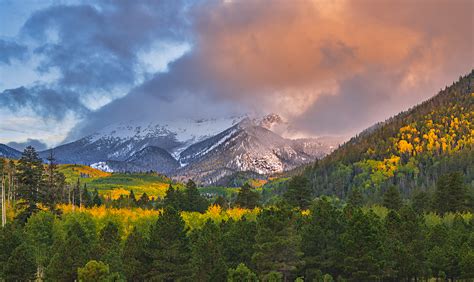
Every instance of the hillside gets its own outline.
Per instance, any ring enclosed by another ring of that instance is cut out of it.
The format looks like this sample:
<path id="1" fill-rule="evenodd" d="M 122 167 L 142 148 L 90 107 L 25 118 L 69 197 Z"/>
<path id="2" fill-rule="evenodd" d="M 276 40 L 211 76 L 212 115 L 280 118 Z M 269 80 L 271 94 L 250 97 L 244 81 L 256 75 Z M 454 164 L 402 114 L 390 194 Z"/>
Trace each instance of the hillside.
<path id="1" fill-rule="evenodd" d="M 21 156 L 21 152 L 17 151 L 17 150 L 3 144 L 0 144 L 0 157 L 3 158 L 17 159 Z"/>
<path id="2" fill-rule="evenodd" d="M 83 165 L 76 165 L 67 164 L 59 166 L 58 171 L 64 174 L 66 178 L 66 182 L 71 186 L 76 185 L 78 178 L 82 186 L 85 183 L 90 191 L 97 189 L 99 194 L 115 199 L 122 195 L 127 196 L 132 189 L 136 195 L 139 196 L 144 193 L 150 196 L 157 197 L 163 197 L 172 180 L 162 175 L 154 173 L 135 173 L 131 174 L 121 173 L 109 173 Z M 182 187 L 182 184 L 176 184 L 175 187 Z"/>
<path id="3" fill-rule="evenodd" d="M 353 138 L 325 158 L 306 168 L 304 173 L 310 180 L 313 190 L 317 195 L 326 194 L 335 194 L 340 197 L 346 197 L 351 189 L 362 188 L 367 194 L 378 195 L 391 185 L 397 185 L 405 195 L 409 194 L 417 188 L 425 189 L 431 189 L 439 176 L 447 172 L 458 171 L 463 173 L 465 182 L 472 187 L 474 178 L 474 154 L 473 150 L 474 138 L 474 70 L 469 75 L 461 77 L 459 81 L 441 91 L 434 97 L 411 109 L 372 127 Z"/>

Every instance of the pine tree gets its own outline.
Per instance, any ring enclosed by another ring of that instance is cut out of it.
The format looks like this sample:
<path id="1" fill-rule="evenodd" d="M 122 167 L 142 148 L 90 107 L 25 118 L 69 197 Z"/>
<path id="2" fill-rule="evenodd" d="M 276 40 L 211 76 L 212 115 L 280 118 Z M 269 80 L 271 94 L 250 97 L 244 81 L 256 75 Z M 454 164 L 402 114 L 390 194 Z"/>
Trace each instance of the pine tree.
<path id="1" fill-rule="evenodd" d="M 341 249 L 343 258 L 343 269 L 346 275 L 357 281 L 370 281 L 380 279 L 383 273 L 384 263 L 382 228 L 377 216 L 371 212 L 365 214 L 361 209 L 354 209 L 348 222 L 346 230 L 341 236 Z"/>
<path id="2" fill-rule="evenodd" d="M 147 269 L 148 265 L 148 261 L 146 259 L 146 255 L 145 251 L 146 243 L 145 239 L 141 233 L 135 228 L 134 228 L 130 234 L 126 238 L 122 254 L 123 272 L 128 281 L 143 281 L 144 279 L 143 275 Z"/>
<path id="3" fill-rule="evenodd" d="M 172 208 L 179 211 L 183 210 L 183 205 L 185 202 L 183 195 L 183 194 L 179 189 L 175 189 L 170 183 L 169 187 L 166 192 L 164 199 L 164 205 Z"/>
<path id="4" fill-rule="evenodd" d="M 91 242 L 84 229 L 79 222 L 75 221 L 68 227 L 66 238 L 58 238 L 53 247 L 56 251 L 52 256 L 51 261 L 46 270 L 46 280 L 65 281 L 73 281 L 77 279 L 77 268 L 84 266 L 89 259 L 90 255 L 90 246 Z"/>
<path id="5" fill-rule="evenodd" d="M 186 207 L 184 210 L 188 211 L 192 211 L 203 212 L 207 210 L 208 204 L 207 200 L 202 196 L 197 188 L 196 184 L 191 180 L 189 180 L 186 185 L 186 189 L 185 193 L 186 199 Z"/>
<path id="6" fill-rule="evenodd" d="M 399 210 L 401 207 L 403 203 L 401 198 L 400 193 L 398 188 L 394 186 L 390 186 L 383 196 L 383 204 L 386 208 L 394 210 Z"/>
<path id="7" fill-rule="evenodd" d="M 311 203 L 312 197 L 312 191 L 308 180 L 305 176 L 299 175 L 293 177 L 289 182 L 288 186 L 288 190 L 285 192 L 284 197 L 285 199 L 290 205 L 298 207 L 302 209 L 307 209 Z"/>
<path id="8" fill-rule="evenodd" d="M 237 267 L 241 262 L 253 268 L 252 257 L 254 252 L 255 236 L 257 231 L 255 222 L 248 220 L 244 217 L 239 221 L 229 220 L 223 224 L 228 226 L 224 234 L 224 252 L 228 266 Z"/>
<path id="9" fill-rule="evenodd" d="M 101 206 L 102 204 L 102 200 L 98 192 L 97 188 L 95 188 L 92 194 L 92 205 L 95 206 Z"/>
<path id="10" fill-rule="evenodd" d="M 421 214 L 429 210 L 431 202 L 430 196 L 427 192 L 423 191 L 417 191 L 412 198 L 411 206 L 415 211 L 416 212 Z"/>
<path id="11" fill-rule="evenodd" d="M 181 280 L 190 276 L 189 270 L 190 252 L 189 240 L 186 234 L 187 230 L 185 224 L 178 211 L 170 207 L 165 207 L 164 211 L 159 217 L 155 224 L 151 227 L 150 234 L 150 239 L 148 243 L 147 250 L 148 256 L 150 260 L 150 267 L 145 275 L 145 279 L 153 280 L 168 281 Z"/>
<path id="12" fill-rule="evenodd" d="M 98 245 L 95 255 L 97 255 L 99 259 L 110 267 L 111 272 L 120 272 L 122 269 L 121 253 L 121 249 L 120 245 L 121 241 L 118 226 L 110 220 L 101 231 L 100 230 Z"/>
<path id="13" fill-rule="evenodd" d="M 148 195 L 144 192 L 140 197 L 138 201 L 137 202 L 138 206 L 142 208 L 149 208 L 150 199 L 149 199 Z"/>
<path id="14" fill-rule="evenodd" d="M 364 197 L 360 189 L 361 188 L 354 188 L 350 191 L 348 199 L 348 203 L 350 206 L 358 208 L 358 207 L 362 207 L 364 203 Z"/>
<path id="15" fill-rule="evenodd" d="M 60 214 L 60 211 L 56 209 L 56 204 L 61 200 L 60 198 L 61 192 L 64 187 L 65 183 L 65 177 L 62 173 L 57 170 L 57 165 L 55 161 L 53 150 L 50 150 L 50 153 L 47 159 L 48 161 L 44 182 L 46 187 L 45 186 L 44 204 L 48 207 L 50 211 L 58 215 Z"/>
<path id="16" fill-rule="evenodd" d="M 302 244 L 303 248 L 306 273 L 313 273 L 317 270 L 321 270 L 325 273 L 329 273 L 335 275 L 341 273 L 342 267 L 341 262 L 343 258 L 340 253 L 341 245 L 340 234 L 344 233 L 346 224 L 345 219 L 341 211 L 328 201 L 323 199 L 316 202 L 311 209 L 310 216 L 304 224 L 302 228 Z"/>
<path id="17" fill-rule="evenodd" d="M 451 173 L 440 176 L 437 182 L 434 200 L 434 208 L 438 213 L 443 214 L 448 212 L 465 211 L 468 204 L 468 200 L 467 191 L 460 173 Z"/>
<path id="18" fill-rule="evenodd" d="M 259 205 L 259 201 L 260 196 L 257 191 L 252 191 L 252 190 L 251 186 L 247 183 L 245 183 L 240 189 L 235 202 L 236 205 L 243 208 L 247 208 L 252 209 Z"/>
<path id="19" fill-rule="evenodd" d="M 195 237 L 192 244 L 192 258 L 193 280 L 198 281 L 225 281 L 227 269 L 223 252 L 223 240 L 220 228 L 209 219 L 200 230 L 195 230 L 194 233 Z"/>
<path id="20" fill-rule="evenodd" d="M 92 207 L 92 198 L 90 192 L 88 190 L 87 185 L 85 182 L 83 187 L 82 194 L 82 201 L 84 206 L 88 208 L 88 207 Z"/>
<path id="21" fill-rule="evenodd" d="M 12 252 L 5 266 L 5 281 L 29 281 L 35 279 L 36 269 L 36 265 L 32 250 L 27 243 L 22 243 Z"/>
<path id="22" fill-rule="evenodd" d="M 18 163 L 18 170 L 17 177 L 19 186 L 17 193 L 18 197 L 24 201 L 17 204 L 19 206 L 25 208 L 19 216 L 21 221 L 26 222 L 26 219 L 34 213 L 39 210 L 37 204 L 41 202 L 44 198 L 43 167 L 43 163 L 35 149 L 29 145 L 24 151 L 21 158 Z"/>
<path id="23" fill-rule="evenodd" d="M 11 223 L 7 223 L 5 227 L 0 228 L 0 244 L 1 248 L 0 257 L 0 279 L 6 279 L 6 266 L 8 261 L 12 255 L 13 251 L 21 244 L 24 239 L 22 235 L 22 231 L 17 224 Z"/>
<path id="24" fill-rule="evenodd" d="M 279 271 L 283 276 L 285 281 L 288 280 L 292 272 L 302 265 L 302 253 L 300 249 L 301 239 L 296 231 L 295 222 L 296 219 L 291 210 L 270 208 L 264 210 L 258 215 L 257 222 L 257 230 L 255 248 L 255 252 L 252 259 L 260 275 L 264 276 L 272 271 Z"/>
<path id="25" fill-rule="evenodd" d="M 41 211 L 30 217 L 24 228 L 26 237 L 26 242 L 30 247 L 34 256 L 37 267 L 37 278 L 44 279 L 44 271 L 45 267 L 49 264 L 52 248 L 54 241 L 54 224 L 55 216 L 50 212 Z"/>
<path id="26" fill-rule="evenodd" d="M 129 205 L 133 207 L 135 207 L 137 204 L 137 200 L 135 195 L 133 191 L 134 190 L 130 190 L 130 193 L 128 198 L 129 202 Z"/>

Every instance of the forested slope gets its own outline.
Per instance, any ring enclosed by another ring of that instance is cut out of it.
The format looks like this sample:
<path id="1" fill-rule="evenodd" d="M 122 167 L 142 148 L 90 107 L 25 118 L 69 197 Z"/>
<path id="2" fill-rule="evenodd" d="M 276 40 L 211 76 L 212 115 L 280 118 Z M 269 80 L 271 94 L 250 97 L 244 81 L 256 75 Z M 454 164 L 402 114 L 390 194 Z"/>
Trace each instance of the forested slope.
<path id="1" fill-rule="evenodd" d="M 437 178 L 445 173 L 457 171 L 462 173 L 467 184 L 472 188 L 474 177 L 474 155 L 473 151 L 474 135 L 474 70 L 468 75 L 460 78 L 459 81 L 441 91 L 436 96 L 409 110 L 376 125 L 350 140 L 325 158 L 306 168 L 304 173 L 310 180 L 313 190 L 317 195 L 326 194 L 334 194 L 340 197 L 346 197 L 352 189 L 358 188 L 376 197 L 392 185 L 399 187 L 406 196 L 418 188 L 424 190 L 433 188 Z"/>

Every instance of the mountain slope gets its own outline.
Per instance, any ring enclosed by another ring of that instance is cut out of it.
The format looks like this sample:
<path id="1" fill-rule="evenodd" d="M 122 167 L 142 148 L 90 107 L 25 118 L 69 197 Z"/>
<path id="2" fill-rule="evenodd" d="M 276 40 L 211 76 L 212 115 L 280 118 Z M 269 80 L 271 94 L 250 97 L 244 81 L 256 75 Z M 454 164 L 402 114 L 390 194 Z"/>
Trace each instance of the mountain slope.
<path id="1" fill-rule="evenodd" d="M 259 120 L 246 119 L 238 124 L 217 135 L 189 147 L 180 154 L 180 162 L 184 167 L 177 172 L 177 176 L 192 177 L 208 184 L 217 182 L 222 178 L 239 171 L 247 171 L 265 175 L 277 173 L 297 167 L 321 157 L 333 148 L 329 145 L 324 144 L 315 139 L 307 139 L 293 140 L 284 138 L 262 126 Z"/>
<path id="2" fill-rule="evenodd" d="M 161 148 L 154 146 L 149 146 L 135 153 L 125 161 L 107 161 L 107 165 L 111 171 L 115 171 L 130 172 L 157 171 L 161 173 L 167 174 L 176 170 L 179 166 L 178 161 L 171 156 L 167 151 Z"/>
<path id="3" fill-rule="evenodd" d="M 152 121 L 132 121 L 125 123 L 113 124 L 91 135 L 85 137 L 77 141 L 62 145 L 54 149 L 57 160 L 62 163 L 76 163 L 89 165 L 95 163 L 109 161 L 125 161 L 136 153 L 150 146 L 158 147 L 165 150 L 171 154 L 176 156 L 187 147 L 192 144 L 214 135 L 228 128 L 240 120 L 239 116 L 225 119 L 191 120 L 186 120 L 164 121 L 159 123 Z M 47 156 L 48 152 L 41 152 L 41 156 Z"/>
<path id="4" fill-rule="evenodd" d="M 307 168 L 305 172 L 312 184 L 314 191 L 318 194 L 335 194 L 341 197 L 345 197 L 351 189 L 358 188 L 377 193 L 384 190 L 390 185 L 396 185 L 406 194 L 410 193 L 417 188 L 428 189 L 432 187 L 439 175 L 452 171 L 460 171 L 464 173 L 466 182 L 471 184 L 474 179 L 474 155 L 473 151 L 474 137 L 474 70 L 471 73 L 427 101 L 382 123 L 377 124 L 346 143 L 322 160 Z"/>
<path id="5" fill-rule="evenodd" d="M 21 157 L 21 152 L 17 150 L 3 144 L 0 144 L 0 156 L 1 158 L 18 159 Z"/>

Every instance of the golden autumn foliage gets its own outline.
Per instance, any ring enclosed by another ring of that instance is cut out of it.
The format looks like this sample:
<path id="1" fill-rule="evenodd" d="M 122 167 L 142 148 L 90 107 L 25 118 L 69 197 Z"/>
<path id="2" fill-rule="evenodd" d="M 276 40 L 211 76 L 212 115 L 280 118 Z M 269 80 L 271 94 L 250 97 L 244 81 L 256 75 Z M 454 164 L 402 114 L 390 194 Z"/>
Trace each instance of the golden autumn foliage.
<path id="1" fill-rule="evenodd" d="M 87 208 L 74 207 L 71 205 L 62 204 L 57 207 L 65 214 L 76 213 L 85 213 L 100 221 L 106 218 L 113 218 L 120 221 L 124 227 L 126 233 L 130 232 L 135 224 L 140 221 L 147 220 L 152 220 L 156 218 L 160 215 L 161 210 L 153 210 L 137 208 L 111 208 L 103 206 Z M 254 220 L 260 211 L 260 208 L 250 209 L 246 209 L 238 207 L 227 209 L 223 209 L 217 205 L 211 205 L 205 213 L 193 212 L 181 212 L 181 215 L 189 228 L 193 229 L 202 227 L 206 221 L 210 219 L 215 222 L 225 221 L 230 219 L 239 220 L 244 216 L 250 220 Z"/>

